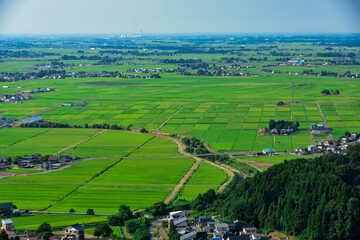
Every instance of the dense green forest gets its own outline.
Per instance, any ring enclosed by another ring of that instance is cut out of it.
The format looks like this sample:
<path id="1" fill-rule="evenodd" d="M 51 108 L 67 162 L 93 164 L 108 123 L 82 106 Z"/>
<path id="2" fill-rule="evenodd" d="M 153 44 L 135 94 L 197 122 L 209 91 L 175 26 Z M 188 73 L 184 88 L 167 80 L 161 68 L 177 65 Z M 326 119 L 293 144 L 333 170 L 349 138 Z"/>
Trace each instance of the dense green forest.
<path id="1" fill-rule="evenodd" d="M 271 231 L 276 229 L 296 236 L 300 239 L 360 239 L 360 144 L 350 148 L 346 156 L 337 154 L 325 155 L 312 159 L 291 160 L 274 166 L 252 178 L 248 178 L 224 194 L 216 195 L 210 192 L 198 196 L 191 205 L 192 209 L 205 212 L 213 211 L 217 212 L 229 220 L 245 220 L 250 225 Z"/>
<path id="2" fill-rule="evenodd" d="M 288 161 L 270 168 L 264 172 L 244 181 L 232 191 L 225 201 L 224 214 L 230 219 L 242 219 L 253 225 L 266 229 L 278 230 L 307 239 L 360 239 L 360 201 L 359 197 L 360 189 L 360 144 L 350 148 L 346 156 L 334 154 L 311 159 L 304 159 Z"/>

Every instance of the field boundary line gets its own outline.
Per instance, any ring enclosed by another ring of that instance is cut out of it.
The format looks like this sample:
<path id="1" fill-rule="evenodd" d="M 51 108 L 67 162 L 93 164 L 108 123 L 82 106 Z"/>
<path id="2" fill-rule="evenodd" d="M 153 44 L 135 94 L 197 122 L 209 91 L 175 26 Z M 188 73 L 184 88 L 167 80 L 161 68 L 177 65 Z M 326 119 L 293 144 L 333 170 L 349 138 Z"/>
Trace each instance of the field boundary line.
<path id="1" fill-rule="evenodd" d="M 19 141 L 4 147 L 4 149 L 5 149 L 16 144 L 23 142 L 36 137 L 40 135 L 44 134 L 50 131 L 50 129 L 47 129 L 45 132 L 39 133 L 35 135 L 30 138 L 29 138 L 22 140 Z"/>
<path id="2" fill-rule="evenodd" d="M 232 180 L 235 175 L 233 171 L 231 171 L 231 167 L 227 168 L 223 166 L 201 158 L 189 153 L 185 152 L 185 150 L 186 146 L 177 139 L 166 136 L 164 137 L 166 137 L 174 142 L 178 145 L 178 149 L 183 155 L 191 157 L 197 161 L 198 162 L 198 166 L 194 169 L 189 169 L 188 173 L 181 179 L 178 185 L 174 189 L 170 196 L 166 198 L 164 202 L 168 203 L 176 197 L 180 192 L 186 184 L 187 182 L 192 176 L 194 172 L 199 166 L 201 162 L 206 162 L 224 171 L 227 175 L 227 179 L 220 186 L 219 184 L 218 192 L 222 192 L 225 188 Z M 236 171 L 239 172 L 240 174 L 240 171 Z"/>
<path id="3" fill-rule="evenodd" d="M 186 183 L 192 176 L 196 169 L 198 169 L 202 161 L 200 160 L 195 159 L 195 161 L 194 163 L 187 172 L 180 180 L 176 186 L 174 188 L 170 195 L 165 198 L 164 202 L 165 204 L 169 204 L 178 194 L 182 188 L 186 185 Z"/>
<path id="4" fill-rule="evenodd" d="M 323 112 L 322 111 L 321 107 L 319 103 L 316 103 L 316 104 L 318 108 L 324 123 L 327 129 L 328 127 L 329 129 L 327 121 Z M 329 134 L 329 135 L 332 141 L 333 140 L 334 140 L 332 133 Z"/>
<path id="5" fill-rule="evenodd" d="M 107 167 L 100 172 L 96 174 L 88 180 L 78 186 L 72 191 L 57 201 L 57 202 L 53 204 L 42 210 L 44 211 L 58 204 L 70 196 L 74 193 L 80 188 L 96 178 L 103 174 L 116 165 L 124 159 L 122 158 L 121 157 L 118 161 Z M 146 141 L 142 144 L 124 156 L 126 157 L 130 155 L 137 150 L 150 141 L 157 136 L 155 135 L 150 138 L 150 139 Z M 102 132 L 106 131 L 107 130 L 103 130 Z M 99 132 L 98 134 L 100 134 Z"/>
<path id="6" fill-rule="evenodd" d="M 50 111 L 54 109 L 62 106 L 62 104 L 60 104 L 55 106 L 54 106 L 50 108 L 42 110 L 39 112 L 33 114 L 29 116 L 28 117 L 40 115 L 41 114 L 45 112 Z M 15 122 L 12 126 L 15 127 L 20 126 L 22 122 L 23 119 L 28 118 L 26 117 L 22 118 Z"/>
<path id="7" fill-rule="evenodd" d="M 70 149 L 71 148 L 73 148 L 80 144 L 93 138 L 105 132 L 106 131 L 108 130 L 106 129 L 104 129 L 91 136 L 78 142 L 55 153 L 52 155 L 57 155 L 61 153 Z"/>
<path id="8" fill-rule="evenodd" d="M 66 212 L 49 211 L 42 211 L 44 210 L 39 211 L 35 210 L 32 210 L 28 212 L 33 213 L 50 214 L 57 214 L 74 215 L 88 215 L 87 213 L 75 212 L 74 213 Z M 102 213 L 94 213 L 95 216 L 110 216 L 114 214 Z"/>
<path id="9" fill-rule="evenodd" d="M 173 118 L 173 116 L 174 116 L 186 106 L 184 105 L 180 108 L 174 113 L 164 122 L 155 130 L 160 130 L 169 120 Z"/>

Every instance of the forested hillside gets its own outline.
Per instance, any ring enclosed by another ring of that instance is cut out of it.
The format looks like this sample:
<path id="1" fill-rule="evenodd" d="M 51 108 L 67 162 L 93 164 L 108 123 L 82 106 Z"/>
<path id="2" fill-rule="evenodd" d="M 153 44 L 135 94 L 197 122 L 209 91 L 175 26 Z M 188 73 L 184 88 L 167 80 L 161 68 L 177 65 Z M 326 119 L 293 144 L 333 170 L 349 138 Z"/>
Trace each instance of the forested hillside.
<path id="1" fill-rule="evenodd" d="M 242 182 L 225 200 L 224 214 L 230 219 L 242 219 L 260 228 L 283 231 L 297 236 L 302 239 L 360 239 L 360 201 L 359 197 L 360 183 L 360 144 L 351 148 L 346 156 L 340 155 L 326 155 L 313 159 L 305 159 L 288 161 L 270 168 L 265 172 Z"/>

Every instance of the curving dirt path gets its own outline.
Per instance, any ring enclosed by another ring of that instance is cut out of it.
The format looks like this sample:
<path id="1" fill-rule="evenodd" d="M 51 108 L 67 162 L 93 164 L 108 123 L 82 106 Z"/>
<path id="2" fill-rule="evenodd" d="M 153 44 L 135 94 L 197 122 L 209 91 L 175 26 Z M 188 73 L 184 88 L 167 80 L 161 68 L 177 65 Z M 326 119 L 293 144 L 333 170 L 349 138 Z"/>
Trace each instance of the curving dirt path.
<path id="1" fill-rule="evenodd" d="M 218 164 L 198 157 L 185 151 L 186 147 L 183 143 L 178 140 L 180 139 L 173 138 L 167 137 L 169 136 L 162 135 L 161 137 L 167 138 L 173 141 L 174 142 L 178 145 L 178 151 L 184 155 L 185 156 L 191 157 L 197 161 L 193 164 L 193 165 L 189 170 L 179 182 L 173 190 L 171 194 L 165 198 L 164 202 L 167 204 L 173 200 L 177 195 L 192 176 L 194 172 L 199 166 L 201 162 L 206 162 L 214 166 L 215 167 L 222 169 L 226 174 L 227 172 L 228 177 L 224 183 L 219 186 L 218 192 L 222 192 L 226 187 L 232 180 L 235 175 L 234 172 L 225 167 Z"/>

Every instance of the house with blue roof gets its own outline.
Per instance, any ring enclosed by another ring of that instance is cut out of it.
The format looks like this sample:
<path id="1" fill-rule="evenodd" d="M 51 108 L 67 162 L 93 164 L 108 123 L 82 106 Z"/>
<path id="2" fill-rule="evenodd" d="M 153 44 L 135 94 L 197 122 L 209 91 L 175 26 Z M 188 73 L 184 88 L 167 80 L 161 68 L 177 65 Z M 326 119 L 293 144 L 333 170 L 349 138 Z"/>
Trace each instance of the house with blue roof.
<path id="1" fill-rule="evenodd" d="M 43 118 L 42 118 L 38 116 L 29 116 L 31 117 L 24 118 L 22 121 L 22 123 L 28 123 L 39 122 L 43 121 Z"/>
<path id="2" fill-rule="evenodd" d="M 263 149 L 263 153 L 266 155 L 272 155 L 276 153 L 276 151 L 272 148 L 266 148 L 268 149 Z"/>

